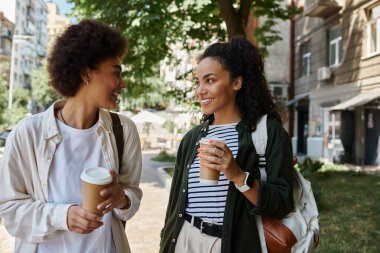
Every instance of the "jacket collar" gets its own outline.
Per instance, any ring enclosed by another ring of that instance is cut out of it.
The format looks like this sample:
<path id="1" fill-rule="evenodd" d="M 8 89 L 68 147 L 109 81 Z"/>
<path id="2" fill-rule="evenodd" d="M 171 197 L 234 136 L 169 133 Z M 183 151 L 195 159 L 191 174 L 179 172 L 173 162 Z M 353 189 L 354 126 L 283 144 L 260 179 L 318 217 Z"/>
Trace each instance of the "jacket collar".
<path id="1" fill-rule="evenodd" d="M 66 100 L 59 100 L 55 102 L 45 111 L 44 115 L 43 126 L 43 138 L 45 139 L 49 139 L 55 136 L 60 134 L 57 124 L 55 115 L 55 111 L 63 108 L 66 102 Z M 109 114 L 107 110 L 103 109 L 99 109 L 99 127 L 98 125 L 97 131 L 102 130 L 106 130 L 104 131 L 111 132 L 112 130 L 112 122 Z"/>

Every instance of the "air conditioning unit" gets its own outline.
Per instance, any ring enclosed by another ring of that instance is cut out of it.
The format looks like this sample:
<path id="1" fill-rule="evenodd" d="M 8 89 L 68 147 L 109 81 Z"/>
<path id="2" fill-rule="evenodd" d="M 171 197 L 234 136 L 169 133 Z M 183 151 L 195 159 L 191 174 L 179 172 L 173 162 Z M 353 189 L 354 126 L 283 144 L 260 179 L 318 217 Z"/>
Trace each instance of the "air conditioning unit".
<path id="1" fill-rule="evenodd" d="M 322 67 L 318 69 L 318 75 L 317 77 L 318 81 L 322 81 L 330 79 L 331 75 L 331 71 L 330 68 L 325 66 L 326 67 Z"/>

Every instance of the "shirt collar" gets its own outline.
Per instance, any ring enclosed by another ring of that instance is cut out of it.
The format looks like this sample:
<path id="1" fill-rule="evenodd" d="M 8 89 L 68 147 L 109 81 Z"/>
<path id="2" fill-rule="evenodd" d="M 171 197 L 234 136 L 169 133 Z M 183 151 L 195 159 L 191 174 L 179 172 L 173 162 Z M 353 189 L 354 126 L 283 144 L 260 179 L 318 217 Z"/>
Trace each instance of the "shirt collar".
<path id="1" fill-rule="evenodd" d="M 44 139 L 48 139 L 60 134 L 57 124 L 55 115 L 55 111 L 63 108 L 66 102 L 66 100 L 59 100 L 55 102 L 46 110 L 44 117 L 43 131 L 43 135 Z M 112 121 L 110 117 L 110 115 L 107 110 L 103 109 L 99 109 L 99 125 L 97 129 L 97 131 L 105 130 L 106 131 L 110 132 L 112 129 Z"/>

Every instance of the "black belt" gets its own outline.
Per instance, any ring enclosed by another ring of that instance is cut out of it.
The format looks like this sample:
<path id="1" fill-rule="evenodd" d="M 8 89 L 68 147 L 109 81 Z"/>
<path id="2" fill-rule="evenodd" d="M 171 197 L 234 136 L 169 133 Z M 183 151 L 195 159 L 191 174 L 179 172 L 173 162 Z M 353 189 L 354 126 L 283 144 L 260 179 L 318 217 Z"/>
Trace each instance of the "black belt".
<path id="1" fill-rule="evenodd" d="M 203 221 L 201 218 L 194 216 L 188 215 L 190 214 L 185 213 L 185 220 L 188 221 L 191 225 L 192 217 L 194 217 L 193 225 L 200 230 L 200 232 L 208 235 L 213 237 L 217 237 L 221 238 L 222 236 L 222 225 L 219 225 Z"/>

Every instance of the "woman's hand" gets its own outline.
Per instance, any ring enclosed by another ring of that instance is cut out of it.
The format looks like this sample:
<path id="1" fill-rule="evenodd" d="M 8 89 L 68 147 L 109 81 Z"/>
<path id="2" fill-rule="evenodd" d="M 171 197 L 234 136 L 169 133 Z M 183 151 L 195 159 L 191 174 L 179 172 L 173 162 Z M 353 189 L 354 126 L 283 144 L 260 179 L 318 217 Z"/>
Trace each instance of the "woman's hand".
<path id="1" fill-rule="evenodd" d="M 104 224 L 100 221 L 101 217 L 88 211 L 87 211 L 76 205 L 74 205 L 69 207 L 67 217 L 67 222 L 69 230 L 78 233 L 83 234 L 87 234 L 98 228 Z"/>
<path id="2" fill-rule="evenodd" d="M 231 181 L 239 185 L 244 184 L 245 177 L 245 173 L 237 164 L 234 158 L 232 153 L 226 144 L 222 142 L 214 140 L 208 140 L 209 144 L 205 147 L 199 149 L 200 154 L 198 156 L 201 160 L 202 165 L 208 168 L 217 170 L 224 173 L 225 177 Z"/>
<path id="3" fill-rule="evenodd" d="M 113 179 L 112 183 L 108 188 L 104 189 L 100 192 L 101 196 L 108 197 L 108 198 L 97 206 L 97 208 L 103 212 L 103 214 L 105 214 L 111 211 L 115 208 L 127 208 L 131 205 L 129 198 L 126 196 L 124 191 L 122 187 L 117 181 L 117 174 L 114 170 L 110 169 L 109 171 Z"/>

